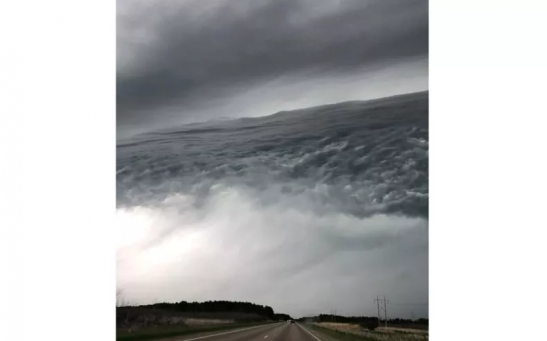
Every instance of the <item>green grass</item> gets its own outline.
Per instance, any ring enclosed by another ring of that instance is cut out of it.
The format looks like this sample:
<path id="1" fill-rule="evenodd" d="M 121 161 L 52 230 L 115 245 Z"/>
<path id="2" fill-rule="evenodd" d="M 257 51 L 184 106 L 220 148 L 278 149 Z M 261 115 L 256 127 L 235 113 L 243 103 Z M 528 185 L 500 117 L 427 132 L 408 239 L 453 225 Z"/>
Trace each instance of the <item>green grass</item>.
<path id="1" fill-rule="evenodd" d="M 320 332 L 341 341 L 377 341 L 372 339 L 357 335 L 337 330 L 326 328 L 311 324 L 312 325 L 309 325 L 312 329 Z"/>
<path id="2" fill-rule="evenodd" d="M 268 324 L 268 323 L 261 322 L 259 323 L 252 323 L 238 324 L 222 325 L 198 327 L 191 328 L 187 327 L 169 328 L 157 328 L 134 332 L 131 333 L 123 331 L 117 331 L 117 341 L 141 341 L 164 338 L 189 335 L 206 332 L 222 331 Z"/>

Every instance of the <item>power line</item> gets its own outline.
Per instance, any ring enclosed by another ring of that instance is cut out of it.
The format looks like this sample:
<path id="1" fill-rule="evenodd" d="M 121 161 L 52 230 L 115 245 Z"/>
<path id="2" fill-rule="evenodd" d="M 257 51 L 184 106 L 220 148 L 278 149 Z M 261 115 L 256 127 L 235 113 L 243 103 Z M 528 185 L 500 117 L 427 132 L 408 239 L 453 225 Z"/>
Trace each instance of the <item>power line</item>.
<path id="1" fill-rule="evenodd" d="M 387 303 L 389 303 L 389 302 L 384 295 L 384 297 L 385 298 L 381 299 L 377 296 L 378 297 L 374 300 L 377 304 L 378 312 L 378 324 L 380 327 L 381 315 L 381 310 L 383 310 L 384 314 L 384 323 L 386 328 L 387 326 Z M 383 303 L 383 307 L 382 308 L 380 303 Z"/>
<path id="2" fill-rule="evenodd" d="M 387 329 L 387 302 L 388 302 L 385 297 L 384 295 L 384 306 L 385 322 L 385 326 Z"/>
<path id="3" fill-rule="evenodd" d="M 378 297 L 377 295 L 377 297 L 374 301 L 377 303 L 378 315 L 377 314 L 378 320 L 378 328 L 380 325 L 381 318 L 380 311 L 380 301 Z"/>
<path id="4" fill-rule="evenodd" d="M 331 322 L 335 322 L 336 320 L 336 309 L 332 309 L 332 307 L 330 311 L 331 318 Z"/>

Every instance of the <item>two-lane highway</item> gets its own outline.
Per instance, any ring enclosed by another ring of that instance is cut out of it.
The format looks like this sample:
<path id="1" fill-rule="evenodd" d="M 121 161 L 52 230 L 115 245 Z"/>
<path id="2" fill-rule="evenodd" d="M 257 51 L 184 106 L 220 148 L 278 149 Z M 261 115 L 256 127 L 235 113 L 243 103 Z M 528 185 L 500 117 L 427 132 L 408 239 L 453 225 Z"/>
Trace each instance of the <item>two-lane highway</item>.
<path id="1" fill-rule="evenodd" d="M 191 337 L 177 338 L 176 341 L 196 341 L 200 340 L 207 341 L 292 341 L 324 341 L 317 336 L 306 330 L 300 325 L 296 323 L 281 322 L 262 326 L 253 327 L 237 330 L 196 337 Z"/>

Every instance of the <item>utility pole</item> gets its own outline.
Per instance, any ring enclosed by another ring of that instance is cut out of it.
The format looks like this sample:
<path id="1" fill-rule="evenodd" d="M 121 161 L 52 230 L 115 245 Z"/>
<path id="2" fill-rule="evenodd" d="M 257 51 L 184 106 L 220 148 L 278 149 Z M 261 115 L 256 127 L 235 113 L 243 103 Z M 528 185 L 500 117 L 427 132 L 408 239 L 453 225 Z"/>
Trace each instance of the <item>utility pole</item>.
<path id="1" fill-rule="evenodd" d="M 384 295 L 384 308 L 385 322 L 385 326 L 387 329 L 387 302 L 388 302 L 385 297 Z"/>
<path id="2" fill-rule="evenodd" d="M 382 308 L 384 312 L 384 324 L 386 328 L 387 326 L 387 303 L 390 302 L 386 299 L 385 295 L 383 299 L 381 299 L 377 296 L 378 297 L 374 300 L 377 304 L 378 312 L 378 326 L 382 325 L 381 324 L 381 307 L 380 302 L 384 303 Z"/>
<path id="3" fill-rule="evenodd" d="M 380 300 L 378 296 L 377 297 L 374 301 L 377 303 L 378 315 L 378 328 L 380 325 L 381 318 L 380 311 Z"/>

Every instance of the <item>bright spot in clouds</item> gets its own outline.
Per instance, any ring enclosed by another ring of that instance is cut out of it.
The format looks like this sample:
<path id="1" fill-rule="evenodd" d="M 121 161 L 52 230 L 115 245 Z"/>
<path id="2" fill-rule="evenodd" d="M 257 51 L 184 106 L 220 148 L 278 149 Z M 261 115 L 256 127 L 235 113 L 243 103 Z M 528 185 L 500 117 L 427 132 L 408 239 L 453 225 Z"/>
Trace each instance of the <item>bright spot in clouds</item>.
<path id="1" fill-rule="evenodd" d="M 119 209 L 116 213 L 116 225 L 117 245 L 118 249 L 135 245 L 146 240 L 147 234 L 151 233 L 151 228 L 154 222 L 150 214 L 149 210 L 143 209 L 139 207 L 128 209 Z"/>

